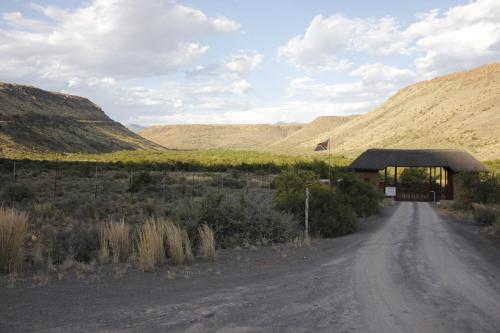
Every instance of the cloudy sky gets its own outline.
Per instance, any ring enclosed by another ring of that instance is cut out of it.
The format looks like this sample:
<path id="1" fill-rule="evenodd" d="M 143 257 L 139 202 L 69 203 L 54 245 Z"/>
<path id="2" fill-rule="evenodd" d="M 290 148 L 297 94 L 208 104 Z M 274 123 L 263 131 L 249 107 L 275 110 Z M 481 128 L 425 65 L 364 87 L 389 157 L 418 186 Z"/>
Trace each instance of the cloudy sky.
<path id="1" fill-rule="evenodd" d="M 118 121 L 145 125 L 168 123 L 252 123 L 307 122 L 320 115 L 341 115 L 369 112 L 401 87 L 428 78 L 500 60 L 500 0 L 453 1 L 449 0 L 392 1 L 268 0 L 85 0 L 0 0 L 0 81 L 34 85 L 46 89 L 85 96 L 101 106 L 107 114 Z"/>

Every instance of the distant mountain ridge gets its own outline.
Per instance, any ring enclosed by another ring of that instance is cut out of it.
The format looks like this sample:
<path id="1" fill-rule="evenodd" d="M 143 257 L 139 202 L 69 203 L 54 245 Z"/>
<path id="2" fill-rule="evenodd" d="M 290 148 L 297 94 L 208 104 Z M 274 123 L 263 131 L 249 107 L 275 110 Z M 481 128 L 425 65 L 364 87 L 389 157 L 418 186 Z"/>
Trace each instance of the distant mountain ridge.
<path id="1" fill-rule="evenodd" d="M 89 100 L 82 97 L 46 91 L 35 87 L 14 84 L 0 83 L 0 155 L 12 151 L 41 152 L 72 152 L 95 153 L 137 149 L 163 149 L 163 148 L 131 132 L 119 123 L 114 121 L 107 116 L 100 107 Z"/>
<path id="2" fill-rule="evenodd" d="M 270 144 L 286 137 L 292 133 L 302 128 L 302 125 L 275 125 L 267 124 L 233 125 L 211 125 L 194 124 L 190 125 L 161 125 L 148 127 L 139 133 L 141 136 L 166 147 L 173 149 L 221 149 L 262 150 Z"/>

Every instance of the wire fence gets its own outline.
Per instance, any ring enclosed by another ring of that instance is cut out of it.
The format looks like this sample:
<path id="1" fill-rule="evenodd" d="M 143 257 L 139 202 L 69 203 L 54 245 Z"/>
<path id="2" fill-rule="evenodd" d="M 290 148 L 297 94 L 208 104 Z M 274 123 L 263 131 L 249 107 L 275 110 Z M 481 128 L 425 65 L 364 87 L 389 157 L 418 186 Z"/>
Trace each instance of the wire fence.
<path id="1" fill-rule="evenodd" d="M 103 168 L 98 166 L 77 169 L 67 168 L 35 168 L 14 162 L 9 165 L 4 164 L 0 176 L 0 203 L 26 210 L 32 209 L 34 205 L 41 203 L 50 203 L 58 210 L 79 218 L 100 219 L 107 216 L 117 218 L 122 218 L 137 215 L 141 218 L 153 212 L 162 214 L 173 210 L 180 201 L 189 202 L 212 193 L 221 193 L 232 196 L 261 196 L 272 205 L 273 197 L 271 185 L 274 175 L 260 175 L 238 171 L 218 172 L 192 172 L 110 167 Z M 138 214 L 132 210 L 143 211 Z M 86 209 L 92 213 L 85 213 Z"/>

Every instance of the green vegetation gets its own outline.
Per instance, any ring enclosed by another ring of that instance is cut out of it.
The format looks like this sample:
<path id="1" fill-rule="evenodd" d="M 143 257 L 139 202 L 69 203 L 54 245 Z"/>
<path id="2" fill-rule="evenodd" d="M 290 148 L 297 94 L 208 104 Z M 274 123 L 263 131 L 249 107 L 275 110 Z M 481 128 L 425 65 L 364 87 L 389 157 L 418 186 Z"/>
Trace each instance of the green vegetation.
<path id="1" fill-rule="evenodd" d="M 242 171 L 262 173 L 277 173 L 285 166 L 300 163 L 304 165 L 325 161 L 324 155 L 320 158 L 282 155 L 267 153 L 248 151 L 214 150 L 196 150 L 190 151 L 171 150 L 167 151 L 122 151 L 104 154 L 59 154 L 55 153 L 35 154 L 10 154 L 5 157 L 20 162 L 26 165 L 52 168 L 60 166 L 76 168 L 88 168 L 95 165 L 105 168 L 115 168 L 119 167 L 158 170 L 163 169 L 167 170 L 192 171 L 223 171 L 231 169 L 236 169 Z M 351 161 L 341 156 L 333 156 L 332 165 L 347 165 Z"/>
<path id="2" fill-rule="evenodd" d="M 495 159 L 497 160 L 491 160 L 483 162 L 490 170 L 492 172 L 496 174 L 500 174 L 500 159 Z"/>
<path id="3" fill-rule="evenodd" d="M 310 198 L 309 211 L 311 232 L 317 236 L 332 237 L 354 232 L 357 228 L 357 218 L 376 213 L 380 207 L 381 195 L 371 186 L 363 181 L 354 173 L 342 168 L 333 168 L 331 180 L 332 185 L 319 184 L 318 180 L 325 177 L 325 169 L 317 173 L 311 170 L 304 170 L 297 168 L 290 168 L 277 177 L 273 182 L 277 192 L 275 202 L 278 209 L 291 213 L 298 218 L 302 218 L 305 213 L 305 186 L 310 186 Z"/>
<path id="4" fill-rule="evenodd" d="M 429 181 L 429 174 L 428 169 L 424 168 L 405 168 L 401 174 L 400 177 L 400 182 L 403 184 L 411 184 L 428 183 Z"/>

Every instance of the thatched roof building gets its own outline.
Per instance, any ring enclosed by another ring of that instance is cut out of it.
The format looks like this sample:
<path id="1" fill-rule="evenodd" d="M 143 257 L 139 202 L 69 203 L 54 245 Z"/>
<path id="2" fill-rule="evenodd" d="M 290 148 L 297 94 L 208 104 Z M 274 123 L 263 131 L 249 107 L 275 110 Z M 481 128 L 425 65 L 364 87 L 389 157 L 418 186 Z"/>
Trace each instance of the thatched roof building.
<path id="1" fill-rule="evenodd" d="M 382 170 L 389 166 L 406 167 L 442 167 L 454 172 L 472 171 L 475 172 L 487 172 L 488 170 L 484 165 L 468 153 L 460 150 L 442 149 L 369 149 L 363 153 L 356 159 L 352 163 L 349 167 L 356 170 Z"/>

